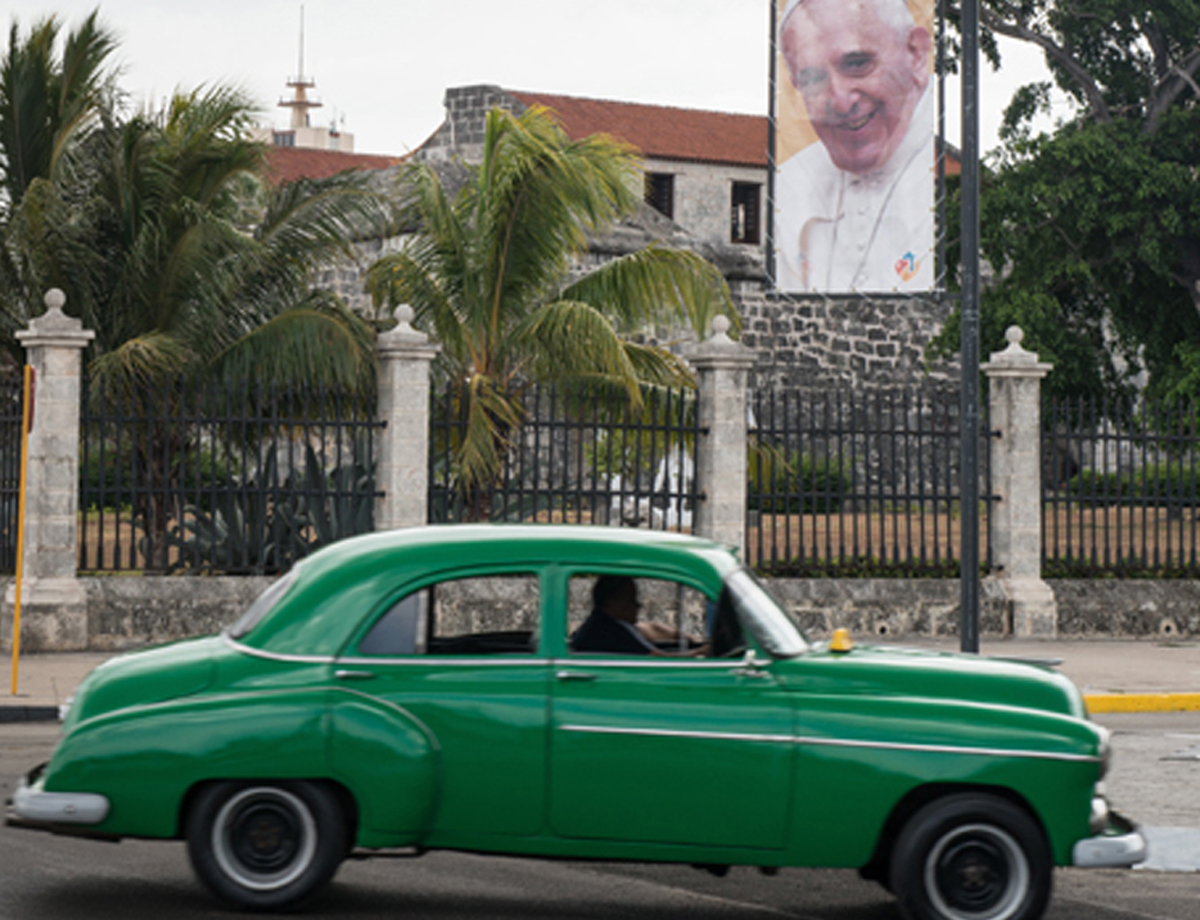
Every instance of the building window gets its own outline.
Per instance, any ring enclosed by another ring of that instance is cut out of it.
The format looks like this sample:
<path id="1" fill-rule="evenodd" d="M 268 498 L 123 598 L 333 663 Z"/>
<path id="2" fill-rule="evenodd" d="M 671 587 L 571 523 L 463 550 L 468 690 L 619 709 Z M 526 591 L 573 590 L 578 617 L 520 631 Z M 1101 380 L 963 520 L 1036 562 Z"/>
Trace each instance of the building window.
<path id="1" fill-rule="evenodd" d="M 655 173 L 647 173 L 645 177 L 644 194 L 645 202 L 668 218 L 673 218 L 674 188 L 674 178 L 673 174 Z"/>
<path id="2" fill-rule="evenodd" d="M 760 243 L 760 220 L 761 184 L 734 182 L 732 187 L 731 206 L 731 241 L 737 243 L 756 244 Z"/>
<path id="3" fill-rule="evenodd" d="M 273 141 L 275 146 L 290 147 L 295 147 L 295 135 L 294 131 L 277 131 L 273 133 Z"/>

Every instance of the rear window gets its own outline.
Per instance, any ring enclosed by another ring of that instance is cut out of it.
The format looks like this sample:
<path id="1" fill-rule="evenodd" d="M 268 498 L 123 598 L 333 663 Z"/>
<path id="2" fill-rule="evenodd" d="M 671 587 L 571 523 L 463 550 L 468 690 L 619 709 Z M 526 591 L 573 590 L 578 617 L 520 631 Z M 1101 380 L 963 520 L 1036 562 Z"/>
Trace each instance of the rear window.
<path id="1" fill-rule="evenodd" d="M 263 591 L 251 605 L 227 631 L 229 636 L 235 639 L 240 639 L 249 633 L 265 616 L 286 593 L 296 578 L 296 569 L 293 568 Z"/>

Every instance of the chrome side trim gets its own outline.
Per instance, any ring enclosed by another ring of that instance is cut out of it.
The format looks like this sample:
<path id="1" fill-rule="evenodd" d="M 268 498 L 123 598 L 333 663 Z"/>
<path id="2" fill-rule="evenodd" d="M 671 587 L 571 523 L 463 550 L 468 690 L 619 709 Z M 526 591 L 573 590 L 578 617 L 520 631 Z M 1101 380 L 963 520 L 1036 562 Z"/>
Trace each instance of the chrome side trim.
<path id="1" fill-rule="evenodd" d="M 732 671 L 742 665 L 742 659 L 711 659 L 682 657 L 632 656 L 625 657 L 617 656 L 594 657 L 584 654 L 562 658 L 553 658 L 550 663 L 557 666 L 588 668 L 672 668 L 709 669 Z"/>
<path id="2" fill-rule="evenodd" d="M 557 727 L 562 731 L 587 733 L 666 737 L 677 737 L 713 740 L 726 740 L 773 743 L 792 743 L 792 735 L 776 734 L 736 733 L 679 730 L 594 726 L 567 724 Z"/>
<path id="3" fill-rule="evenodd" d="M 549 659 L 542 657 L 517 658 L 493 656 L 474 656 L 440 655 L 424 653 L 402 658 L 382 657 L 338 657 L 335 662 L 340 665 L 365 666 L 398 666 L 421 667 L 465 666 L 476 667 L 487 665 L 499 667 L 530 666 L 549 666 Z"/>
<path id="4" fill-rule="evenodd" d="M 12 809 L 18 817 L 31 821 L 59 824 L 73 824 L 92 825 L 101 823 L 107 816 L 111 806 L 106 796 L 90 793 L 51 792 L 30 786 L 25 777 L 21 777 L 13 796 Z"/>
<path id="5" fill-rule="evenodd" d="M 312 656 L 283 654 L 271 652 L 251 647 L 234 639 L 226 633 L 221 633 L 222 638 L 227 645 L 234 650 L 255 657 L 267 660 L 296 663 L 323 664 L 332 664 L 336 659 L 332 656 Z"/>
<path id="6" fill-rule="evenodd" d="M 792 736 L 780 734 L 736 733 L 587 725 L 565 724 L 557 727 L 561 731 L 604 734 L 693 738 L 702 739 L 778 743 L 793 743 L 805 745 L 909 751 L 914 752 L 955 754 L 994 757 L 1013 757 L 1074 762 L 1099 762 L 1098 756 L 995 748 L 983 748 L 930 744 L 850 740 Z"/>
<path id="7" fill-rule="evenodd" d="M 989 748 L 949 745 L 823 738 L 803 736 L 795 738 L 798 744 L 839 747 L 864 748 L 931 753 L 941 753 L 996 757 L 1012 757 L 1073 762 L 1099 762 L 1101 758 L 1097 756 L 1054 752 L 1035 751 L 1019 749 Z"/>

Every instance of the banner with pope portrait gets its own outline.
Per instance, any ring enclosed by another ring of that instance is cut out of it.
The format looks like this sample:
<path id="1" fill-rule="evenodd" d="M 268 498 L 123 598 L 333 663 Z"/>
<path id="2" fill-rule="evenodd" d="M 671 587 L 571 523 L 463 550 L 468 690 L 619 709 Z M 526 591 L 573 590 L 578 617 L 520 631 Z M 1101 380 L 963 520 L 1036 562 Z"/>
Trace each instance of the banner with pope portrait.
<path id="1" fill-rule="evenodd" d="M 773 224 L 775 284 L 781 292 L 924 292 L 935 287 L 935 82 L 933 78 L 933 0 L 775 0 L 776 89 L 771 103 L 774 129 Z"/>

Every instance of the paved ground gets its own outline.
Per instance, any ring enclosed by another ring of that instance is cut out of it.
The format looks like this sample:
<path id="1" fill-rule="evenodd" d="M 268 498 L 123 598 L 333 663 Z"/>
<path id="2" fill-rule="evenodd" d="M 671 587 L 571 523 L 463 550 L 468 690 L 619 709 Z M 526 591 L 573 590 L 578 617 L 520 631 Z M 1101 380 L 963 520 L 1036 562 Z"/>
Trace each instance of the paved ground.
<path id="1" fill-rule="evenodd" d="M 879 887 L 846 870 L 786 870 L 769 879 L 744 866 L 719 879 L 683 866 L 588 864 L 496 858 L 459 853 L 432 853 L 418 860 L 348 861 L 333 885 L 299 913 L 328 920 L 407 917 L 417 920 L 608 920 L 758 920 L 767 916 L 805 920 L 900 920 L 893 900 Z M 0 825 L 0 920 L 152 920 L 212 920 L 233 915 L 203 891 L 191 875 L 183 843 L 129 840 L 117 845 L 37 833 Z M 1135 713 L 1102 717 L 1115 733 L 1116 754 L 1109 793 L 1130 815 L 1160 824 L 1178 820 L 1200 825 L 1200 802 L 1194 794 L 1200 763 L 1168 759 L 1200 742 L 1200 713 Z M 1200 900 L 1200 872 L 1061 869 L 1056 873 L 1054 898 L 1044 920 L 1194 920 Z M 11 793 L 18 772 L 48 757 L 58 733 L 55 723 L 0 724 L 0 800 Z"/>

